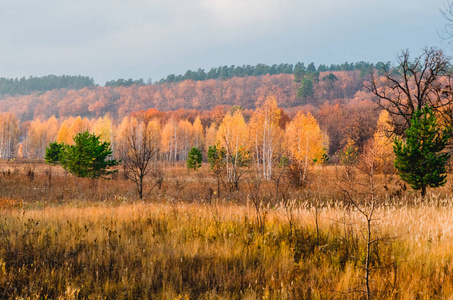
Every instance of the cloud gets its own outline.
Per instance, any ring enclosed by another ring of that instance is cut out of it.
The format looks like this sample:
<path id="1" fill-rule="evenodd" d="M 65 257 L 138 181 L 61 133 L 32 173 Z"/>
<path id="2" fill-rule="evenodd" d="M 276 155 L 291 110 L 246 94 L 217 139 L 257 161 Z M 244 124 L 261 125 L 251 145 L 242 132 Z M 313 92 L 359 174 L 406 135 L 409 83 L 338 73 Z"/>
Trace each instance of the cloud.
<path id="1" fill-rule="evenodd" d="M 343 0 L 154 0 L 26 0 L 0 1 L 3 7 L 0 11 L 0 76 L 15 76 L 44 75 L 51 73 L 82 74 L 93 76 L 100 83 L 119 77 L 140 77 L 157 79 L 170 73 L 183 73 L 188 69 L 206 68 L 228 64 L 278 63 L 283 62 L 294 63 L 298 61 L 328 63 L 356 60 L 393 60 L 398 49 L 416 47 L 420 44 L 434 45 L 432 41 L 437 39 L 435 28 L 442 28 L 438 9 L 442 6 L 442 0 L 427 1 L 423 0 Z"/>
<path id="2" fill-rule="evenodd" d="M 279 18 L 282 11 L 283 5 L 286 1 L 284 0 L 224 0 L 219 1 L 207 0 L 200 0 L 200 6 L 207 11 L 213 21 L 218 22 L 226 26 L 241 27 L 258 23 L 268 22 L 270 23 L 274 22 L 276 18 Z"/>

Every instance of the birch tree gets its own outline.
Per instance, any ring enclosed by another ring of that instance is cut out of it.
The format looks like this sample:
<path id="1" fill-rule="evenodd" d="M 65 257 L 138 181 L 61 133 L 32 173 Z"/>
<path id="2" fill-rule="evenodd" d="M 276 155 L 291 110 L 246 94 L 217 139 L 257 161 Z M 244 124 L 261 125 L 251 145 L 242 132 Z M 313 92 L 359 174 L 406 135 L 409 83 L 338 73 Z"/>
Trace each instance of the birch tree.
<path id="1" fill-rule="evenodd" d="M 15 114 L 9 112 L 5 112 L 0 114 L 0 158 L 5 159 L 11 159 L 15 154 L 20 135 L 19 122 Z"/>
<path id="2" fill-rule="evenodd" d="M 286 130 L 285 137 L 285 144 L 288 152 L 288 156 L 291 160 L 291 167 L 297 174 L 300 186 L 305 183 L 308 169 L 308 167 L 316 163 L 321 163 L 325 161 L 326 157 L 325 141 L 326 137 L 321 131 L 316 119 L 309 113 L 305 115 L 299 111 L 295 118 L 291 121 Z"/>
<path id="3" fill-rule="evenodd" d="M 227 179 L 230 184 L 231 190 L 239 190 L 239 182 L 244 173 L 242 168 L 248 166 L 250 159 L 249 154 L 245 147 L 247 143 L 247 126 L 240 110 L 236 110 L 235 114 L 227 114 L 222 121 L 218 129 L 217 135 L 217 139 L 226 150 L 226 163 Z"/>
<path id="4" fill-rule="evenodd" d="M 280 111 L 277 106 L 277 102 L 275 97 L 268 97 L 261 106 L 257 108 L 249 124 L 250 144 L 250 150 L 255 153 L 254 157 L 259 176 L 263 177 L 267 180 L 271 180 L 273 167 L 275 161 L 276 152 L 275 149 L 282 141 L 282 130 L 279 125 L 280 115 Z"/>

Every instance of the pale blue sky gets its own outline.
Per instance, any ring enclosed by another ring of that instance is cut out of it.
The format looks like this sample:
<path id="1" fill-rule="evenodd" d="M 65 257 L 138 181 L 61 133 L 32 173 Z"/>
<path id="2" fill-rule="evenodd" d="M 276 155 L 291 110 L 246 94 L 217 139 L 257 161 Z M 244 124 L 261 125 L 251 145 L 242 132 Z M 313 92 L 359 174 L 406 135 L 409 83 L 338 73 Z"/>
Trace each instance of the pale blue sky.
<path id="1" fill-rule="evenodd" d="M 446 22 L 439 11 L 443 6 L 443 0 L 170 0 L 0 0 L 0 77 L 41 76 L 51 74 L 87 75 L 93 77 L 97 83 L 102 85 L 108 80 L 122 78 L 147 79 L 151 78 L 155 81 L 171 73 L 182 74 L 189 69 L 195 70 L 200 67 L 208 70 L 212 67 L 227 65 L 290 63 L 314 61 L 316 65 L 360 61 L 394 61 L 401 49 L 408 49 L 415 54 L 424 46 L 434 46 L 444 48 L 448 54 L 452 54 L 452 46 L 439 38 L 437 31 L 441 31 Z"/>

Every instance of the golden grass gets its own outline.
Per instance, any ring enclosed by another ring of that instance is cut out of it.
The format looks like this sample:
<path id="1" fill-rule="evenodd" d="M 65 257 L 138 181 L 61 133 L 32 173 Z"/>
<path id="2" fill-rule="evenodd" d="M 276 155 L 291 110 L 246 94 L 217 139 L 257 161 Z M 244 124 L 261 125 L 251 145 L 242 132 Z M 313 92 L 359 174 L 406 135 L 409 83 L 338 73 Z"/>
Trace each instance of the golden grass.
<path id="1" fill-rule="evenodd" d="M 256 232 L 253 208 L 234 204 L 183 204 L 134 203 L 120 206 L 100 205 L 92 207 L 59 206 L 28 210 L 2 210 L 0 269 L 0 297 L 93 298 L 149 298 L 245 298 L 298 299 L 310 297 L 314 299 L 335 298 L 353 299 L 364 295 L 353 291 L 361 289 L 363 242 L 360 237 L 361 217 L 355 211 L 347 212 L 339 206 L 326 208 L 320 214 L 319 222 L 321 237 L 317 240 L 315 229 L 315 213 L 307 205 L 296 209 L 297 229 L 291 236 L 285 211 L 279 207 L 269 211 L 264 234 Z M 372 287 L 379 299 L 448 298 L 453 291 L 453 234 L 451 227 L 453 223 L 452 205 L 434 203 L 417 206 L 388 206 L 380 209 L 375 228 L 377 236 L 397 238 L 389 242 L 382 242 L 375 251 L 381 268 L 372 273 Z"/>
<path id="2" fill-rule="evenodd" d="M 241 190 L 232 194 L 222 191 L 222 198 L 210 197 L 209 189 L 215 190 L 215 179 L 209 175 L 206 165 L 200 172 L 188 172 L 182 165 L 165 169 L 163 190 L 148 190 L 145 201 L 139 203 L 132 183 L 119 178 L 108 181 L 93 181 L 73 178 L 55 167 L 50 187 L 45 173 L 48 167 L 40 164 L 28 165 L 2 162 L 0 166 L 0 292 L 0 298 L 91 298 L 138 299 L 142 298 L 179 299 L 353 299 L 363 298 L 363 266 L 365 257 L 364 218 L 343 201 L 337 166 L 311 169 L 311 182 L 304 190 L 287 190 L 294 206 L 290 209 L 294 223 L 290 228 L 290 215 L 284 201 L 274 197 L 274 183 L 262 182 L 261 197 L 267 203 L 265 211 L 266 221 L 264 231 L 258 228 L 255 209 L 245 182 L 241 185 Z M 380 176 L 378 193 L 381 199 L 373 222 L 373 236 L 382 239 L 373 246 L 372 290 L 376 299 L 449 299 L 453 293 L 453 199 L 449 196 L 450 186 L 435 190 L 427 199 L 421 200 L 409 189 L 404 190 L 395 178 Z M 153 186 L 153 178 L 147 178 L 147 187 Z M 35 171 L 33 177 L 27 175 L 30 168 Z"/>

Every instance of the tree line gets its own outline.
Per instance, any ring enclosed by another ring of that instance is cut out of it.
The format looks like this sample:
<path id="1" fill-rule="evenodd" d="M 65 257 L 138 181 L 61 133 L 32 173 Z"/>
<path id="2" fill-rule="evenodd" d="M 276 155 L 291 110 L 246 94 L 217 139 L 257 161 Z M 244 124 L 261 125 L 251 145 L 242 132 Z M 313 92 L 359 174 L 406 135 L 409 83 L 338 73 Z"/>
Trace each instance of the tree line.
<path id="1" fill-rule="evenodd" d="M 269 65 L 264 64 L 235 66 L 236 65 L 226 66 L 222 66 L 211 68 L 207 73 L 204 69 L 200 68 L 196 71 L 191 70 L 187 70 L 184 75 L 180 74 L 180 75 L 171 74 L 166 77 L 158 81 L 158 83 L 174 83 L 186 80 L 200 81 L 212 79 L 221 80 L 226 80 L 235 77 L 258 76 L 284 74 L 294 74 L 296 77 L 305 72 L 328 72 L 351 71 L 359 71 L 362 76 L 368 75 L 373 68 L 379 71 L 391 68 L 391 62 L 377 62 L 376 64 L 360 61 L 361 62 L 351 63 L 346 62 L 341 64 L 332 64 L 330 65 L 320 64 L 317 68 L 313 62 L 312 62 L 306 66 L 301 62 L 296 63 L 295 65 L 285 63 Z"/>
<path id="2" fill-rule="evenodd" d="M 105 87 L 128 87 L 134 85 L 138 85 L 142 86 L 146 84 L 145 83 L 143 79 L 134 80 L 130 78 L 130 79 L 127 80 L 123 79 L 114 80 L 108 81 L 105 83 Z"/>
<path id="3" fill-rule="evenodd" d="M 95 85 L 93 78 L 79 75 L 75 76 L 65 75 L 60 76 L 52 75 L 47 75 L 49 76 L 37 77 L 30 76 L 29 78 L 21 77 L 23 78 L 0 78 L 0 95 L 25 95 L 38 92 L 44 92 L 56 89 L 80 89 L 86 87 L 90 87 Z"/>
<path id="4" fill-rule="evenodd" d="M 134 112 L 153 108 L 163 111 L 168 111 L 181 109 L 209 111 L 220 105 L 240 106 L 246 109 L 255 109 L 257 103 L 271 94 L 276 96 L 279 106 L 286 109 L 309 104 L 316 107 L 328 101 L 336 101 L 347 102 L 355 97 L 358 91 L 363 91 L 363 83 L 367 78 L 360 78 L 360 71 L 343 71 L 330 73 L 320 73 L 319 80 L 313 81 L 312 93 L 304 97 L 298 97 L 298 90 L 301 86 L 301 82 L 294 82 L 294 75 L 286 74 L 245 77 L 236 77 L 226 80 L 214 80 L 198 81 L 188 80 L 176 83 L 170 83 L 147 85 L 137 85 L 114 87 L 88 87 L 77 90 L 69 90 L 65 89 L 49 91 L 43 94 L 37 94 L 13 97 L 6 97 L 0 101 L 0 111 L 14 112 L 22 121 L 37 119 L 48 119 L 53 115 L 59 118 L 66 118 L 70 116 L 78 116 L 90 118 L 98 118 L 108 113 L 116 120 L 124 117 Z M 333 75 L 336 79 L 328 80 Z"/>

